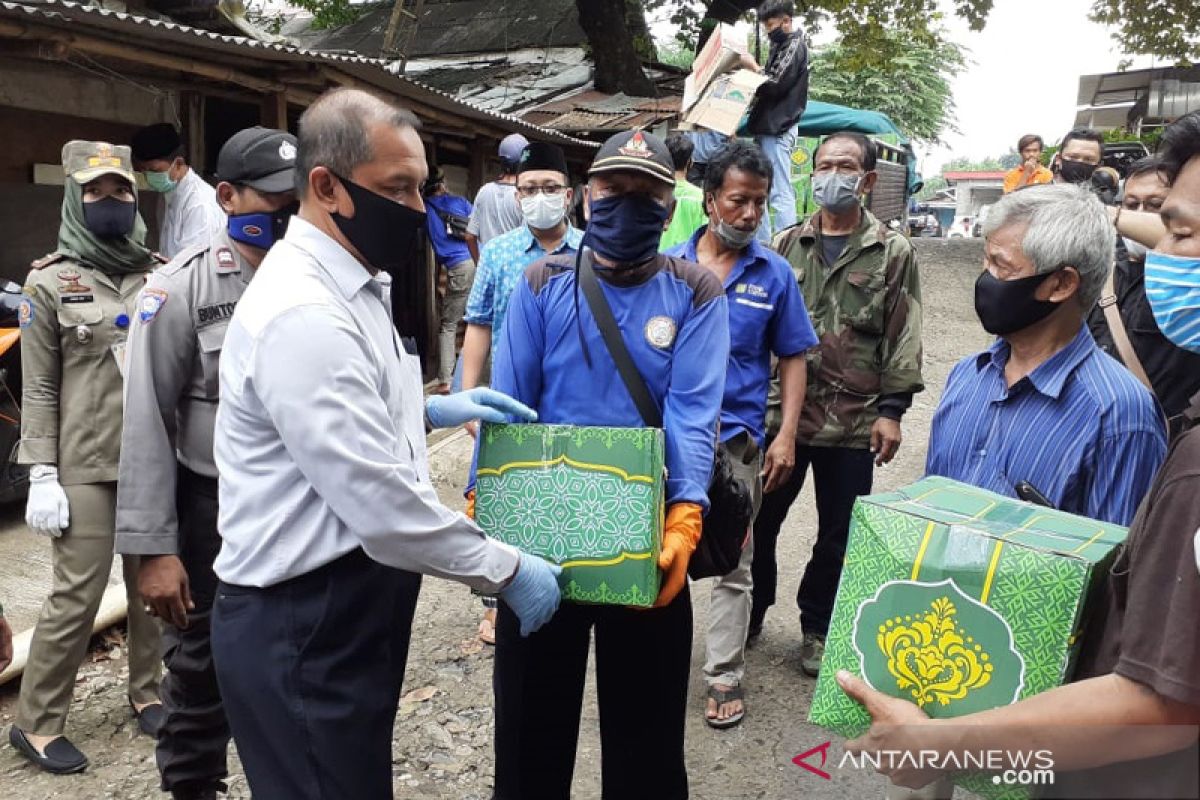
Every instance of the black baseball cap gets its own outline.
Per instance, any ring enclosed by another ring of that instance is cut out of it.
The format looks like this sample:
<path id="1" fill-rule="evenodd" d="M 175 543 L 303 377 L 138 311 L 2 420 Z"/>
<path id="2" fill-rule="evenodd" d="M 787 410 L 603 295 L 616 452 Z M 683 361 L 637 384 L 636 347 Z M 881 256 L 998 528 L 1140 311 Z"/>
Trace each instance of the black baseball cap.
<path id="1" fill-rule="evenodd" d="M 285 131 L 256 126 L 237 132 L 223 145 L 218 155 L 216 176 L 218 180 L 250 187 L 263 193 L 281 193 L 293 190 L 297 148 L 297 138 Z"/>
<path id="2" fill-rule="evenodd" d="M 669 149 L 661 138 L 646 131 L 637 130 L 623 132 L 610 137 L 601 147 L 588 173 L 592 175 L 618 171 L 633 171 L 645 173 L 674 187 L 675 181 L 673 162 Z"/>

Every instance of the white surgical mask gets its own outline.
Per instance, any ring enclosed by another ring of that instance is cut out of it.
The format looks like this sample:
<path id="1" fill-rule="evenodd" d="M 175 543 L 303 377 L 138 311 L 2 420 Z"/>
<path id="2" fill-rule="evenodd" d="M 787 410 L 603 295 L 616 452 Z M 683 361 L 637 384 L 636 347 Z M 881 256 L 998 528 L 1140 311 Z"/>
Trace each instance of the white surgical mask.
<path id="1" fill-rule="evenodd" d="M 549 195 L 539 192 L 532 197 L 524 197 L 520 199 L 521 208 L 525 219 L 530 227 L 539 230 L 546 230 L 555 228 L 564 218 L 566 211 L 566 193 L 562 192 L 556 195 Z"/>

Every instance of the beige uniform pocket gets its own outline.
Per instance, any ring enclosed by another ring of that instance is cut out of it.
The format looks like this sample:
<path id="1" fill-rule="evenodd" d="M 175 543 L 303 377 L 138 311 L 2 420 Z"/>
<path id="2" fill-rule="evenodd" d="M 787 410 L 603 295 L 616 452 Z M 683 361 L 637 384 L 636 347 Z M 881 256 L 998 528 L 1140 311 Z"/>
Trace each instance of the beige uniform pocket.
<path id="1" fill-rule="evenodd" d="M 228 323 L 205 327 L 197 333 L 199 345 L 201 362 L 204 378 L 204 387 L 206 396 L 211 399 L 216 399 L 219 394 L 219 361 L 224 339 L 228 328 Z"/>
<path id="2" fill-rule="evenodd" d="M 107 332 L 103 329 L 104 311 L 100 303 L 88 303 L 59 308 L 57 314 L 63 355 L 65 360 L 69 354 L 90 355 L 107 351 L 109 343 Z"/>

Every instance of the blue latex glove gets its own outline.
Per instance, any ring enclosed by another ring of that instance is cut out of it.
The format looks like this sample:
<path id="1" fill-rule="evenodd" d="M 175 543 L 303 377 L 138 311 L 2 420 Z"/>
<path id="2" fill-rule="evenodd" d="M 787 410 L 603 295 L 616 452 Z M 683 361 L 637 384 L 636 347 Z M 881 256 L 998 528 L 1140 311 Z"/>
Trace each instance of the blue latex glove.
<path id="1" fill-rule="evenodd" d="M 426 402 L 426 413 L 430 423 L 436 428 L 454 427 L 476 419 L 496 423 L 508 422 L 510 417 L 523 422 L 534 422 L 537 418 L 536 412 L 509 396 L 486 387 L 477 387 L 466 391 L 448 395 L 433 395 Z"/>
<path id="2" fill-rule="evenodd" d="M 520 634 L 524 637 L 537 630 L 550 620 L 560 604 L 561 595 L 557 579 L 563 568 L 521 551 L 518 571 L 508 586 L 499 595 L 517 615 L 520 621 Z"/>

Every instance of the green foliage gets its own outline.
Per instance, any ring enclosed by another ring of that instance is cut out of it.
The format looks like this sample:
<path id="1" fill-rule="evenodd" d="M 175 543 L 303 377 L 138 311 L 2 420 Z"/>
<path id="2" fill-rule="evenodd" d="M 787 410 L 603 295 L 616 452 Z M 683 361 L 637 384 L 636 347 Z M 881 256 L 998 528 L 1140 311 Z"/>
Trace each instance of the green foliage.
<path id="1" fill-rule="evenodd" d="M 1114 129 L 1103 132 L 1105 142 L 1110 142 L 1114 143 L 1139 141 L 1146 145 L 1147 149 L 1152 153 L 1156 151 L 1163 132 L 1163 128 L 1151 128 L 1145 130 L 1139 135 L 1124 129 Z"/>
<path id="2" fill-rule="evenodd" d="M 1011 169 L 1021 165 L 1022 161 L 1019 153 L 1014 148 L 1006 153 L 999 157 L 998 162 L 1003 169 Z"/>
<path id="3" fill-rule="evenodd" d="M 1151 55 L 1185 65 L 1200 61 L 1200 34 L 1197 27 L 1198 12 L 1196 3 L 1188 0 L 1094 0 L 1090 17 L 1094 21 L 1114 27 L 1113 37 L 1126 53 Z"/>
<path id="4" fill-rule="evenodd" d="M 676 41 L 672 41 L 657 48 L 659 61 L 680 68 L 690 70 L 695 58 L 695 52 Z"/>
<path id="5" fill-rule="evenodd" d="M 289 4 L 307 11 L 313 15 L 312 28 L 317 29 L 323 29 L 347 25 L 357 20 L 361 14 L 377 5 L 373 3 L 353 3 L 349 0 L 288 0 Z"/>
<path id="6" fill-rule="evenodd" d="M 810 98 L 881 112 L 888 116 L 911 138 L 925 142 L 939 142 L 945 133 L 956 130 L 953 124 L 954 109 L 952 80 L 966 65 L 965 51 L 960 45 L 946 39 L 941 30 L 915 34 L 910 31 L 893 30 L 886 33 L 887 46 L 880 52 L 864 53 L 862 41 L 846 35 L 837 43 L 814 53 L 811 60 L 810 81 Z"/>
<path id="7" fill-rule="evenodd" d="M 980 160 L 975 160 L 965 157 L 961 157 L 949 160 L 943 167 L 942 173 L 958 171 L 997 171 L 1005 169 L 999 158 L 988 158 Z"/>
<path id="8" fill-rule="evenodd" d="M 920 201 L 928 201 L 949 185 L 943 176 L 937 175 L 925 181 L 920 191 L 915 197 Z"/>

